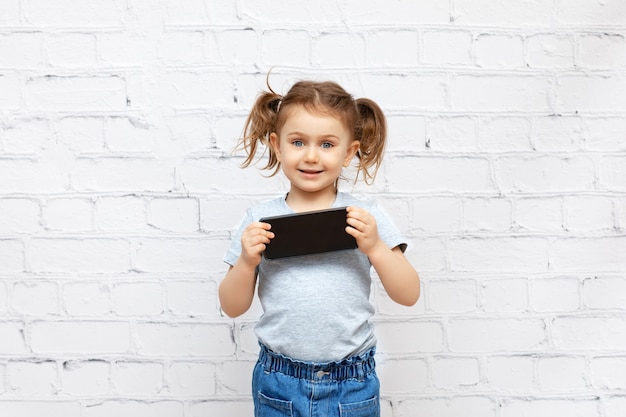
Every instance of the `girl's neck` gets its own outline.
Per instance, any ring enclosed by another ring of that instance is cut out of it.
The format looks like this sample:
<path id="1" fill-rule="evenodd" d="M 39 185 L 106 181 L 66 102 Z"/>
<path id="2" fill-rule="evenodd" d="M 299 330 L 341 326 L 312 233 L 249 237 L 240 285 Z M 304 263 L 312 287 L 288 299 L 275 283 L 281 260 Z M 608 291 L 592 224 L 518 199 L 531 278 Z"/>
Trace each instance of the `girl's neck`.
<path id="1" fill-rule="evenodd" d="M 299 193 L 292 190 L 287 194 L 285 200 L 288 206 L 295 212 L 301 212 L 323 210 L 331 208 L 336 199 L 337 194 L 337 190 L 333 190 L 332 192 L 316 193 Z"/>

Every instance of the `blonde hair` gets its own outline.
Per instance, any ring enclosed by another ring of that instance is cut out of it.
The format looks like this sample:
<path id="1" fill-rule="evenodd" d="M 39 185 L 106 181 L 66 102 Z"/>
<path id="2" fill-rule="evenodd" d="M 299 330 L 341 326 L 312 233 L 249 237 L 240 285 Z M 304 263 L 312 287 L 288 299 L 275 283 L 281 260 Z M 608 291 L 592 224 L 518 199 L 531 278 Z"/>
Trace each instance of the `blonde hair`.
<path id="1" fill-rule="evenodd" d="M 290 107 L 301 106 L 307 110 L 325 114 L 335 117 L 342 121 L 351 133 L 353 140 L 359 141 L 360 145 L 355 155 L 358 160 L 356 181 L 361 172 L 367 185 L 372 183 L 381 164 L 386 140 L 386 120 L 380 107 L 372 100 L 365 98 L 355 99 L 335 82 L 300 81 L 293 85 L 286 95 L 282 96 L 274 92 L 268 84 L 268 91 L 263 91 L 258 97 L 246 121 L 239 147 L 245 150 L 247 157 L 242 164 L 244 168 L 253 164 L 260 146 L 264 146 L 269 153 L 267 163 L 262 169 L 273 170 L 270 176 L 276 175 L 280 168 L 280 163 L 270 144 L 270 134 L 279 132 L 287 120 Z"/>

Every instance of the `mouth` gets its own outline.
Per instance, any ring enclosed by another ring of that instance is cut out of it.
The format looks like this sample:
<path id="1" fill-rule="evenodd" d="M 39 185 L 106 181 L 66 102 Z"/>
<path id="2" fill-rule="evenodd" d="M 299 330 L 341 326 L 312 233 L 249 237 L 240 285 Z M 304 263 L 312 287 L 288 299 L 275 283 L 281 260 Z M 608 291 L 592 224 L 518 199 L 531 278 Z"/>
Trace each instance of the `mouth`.
<path id="1" fill-rule="evenodd" d="M 310 176 L 308 177 L 316 176 L 322 173 L 324 171 L 319 170 L 301 169 L 298 171 L 300 172 L 305 176 Z"/>

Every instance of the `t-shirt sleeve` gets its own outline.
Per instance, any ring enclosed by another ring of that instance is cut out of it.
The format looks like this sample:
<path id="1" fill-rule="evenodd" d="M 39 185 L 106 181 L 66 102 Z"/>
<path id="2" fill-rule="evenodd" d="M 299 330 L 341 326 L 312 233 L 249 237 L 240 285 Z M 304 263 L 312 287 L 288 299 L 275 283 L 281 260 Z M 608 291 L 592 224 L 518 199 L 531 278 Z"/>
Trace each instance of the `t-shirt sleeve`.
<path id="1" fill-rule="evenodd" d="M 374 202 L 370 209 L 376 220 L 379 235 L 390 249 L 391 248 L 399 247 L 404 253 L 408 245 L 405 237 L 401 234 L 391 218 L 384 209 Z"/>
<path id="2" fill-rule="evenodd" d="M 226 253 L 223 261 L 232 267 L 239 257 L 241 253 L 241 237 L 245 229 L 249 224 L 253 222 L 253 217 L 250 209 L 248 209 L 238 228 L 235 233 L 232 237 L 230 245 Z"/>

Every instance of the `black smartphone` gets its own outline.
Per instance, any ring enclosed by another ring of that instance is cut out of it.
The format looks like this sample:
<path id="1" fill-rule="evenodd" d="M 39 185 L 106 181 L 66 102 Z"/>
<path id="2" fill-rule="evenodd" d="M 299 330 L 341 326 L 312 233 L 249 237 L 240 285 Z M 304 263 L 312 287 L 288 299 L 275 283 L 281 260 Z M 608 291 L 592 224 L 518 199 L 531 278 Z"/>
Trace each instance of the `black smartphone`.
<path id="1" fill-rule="evenodd" d="M 267 259 L 273 259 L 357 248 L 357 244 L 355 239 L 345 231 L 347 224 L 347 212 L 346 207 L 261 218 L 260 221 L 271 224 L 271 231 L 276 235 L 267 246 L 263 256 Z"/>

